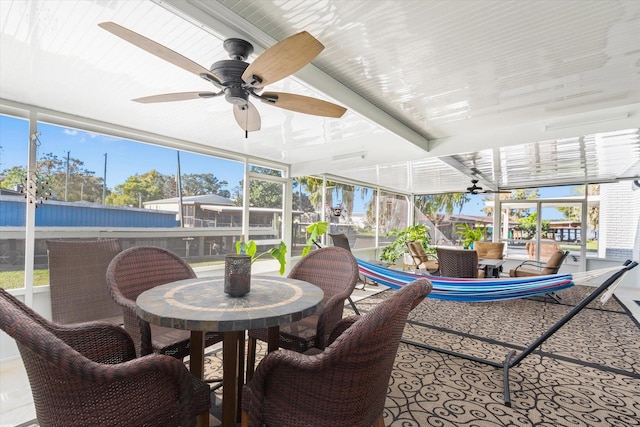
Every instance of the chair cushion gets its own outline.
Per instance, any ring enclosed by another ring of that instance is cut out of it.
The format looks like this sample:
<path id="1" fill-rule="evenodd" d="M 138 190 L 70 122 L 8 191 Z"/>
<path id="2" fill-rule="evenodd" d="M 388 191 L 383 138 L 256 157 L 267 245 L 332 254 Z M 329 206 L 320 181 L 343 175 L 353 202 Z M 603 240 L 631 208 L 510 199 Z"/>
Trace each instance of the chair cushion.
<path id="1" fill-rule="evenodd" d="M 502 259 L 503 257 L 504 243 L 492 242 L 483 242 L 475 241 L 472 249 L 477 250 L 479 258 L 496 259 Z"/>

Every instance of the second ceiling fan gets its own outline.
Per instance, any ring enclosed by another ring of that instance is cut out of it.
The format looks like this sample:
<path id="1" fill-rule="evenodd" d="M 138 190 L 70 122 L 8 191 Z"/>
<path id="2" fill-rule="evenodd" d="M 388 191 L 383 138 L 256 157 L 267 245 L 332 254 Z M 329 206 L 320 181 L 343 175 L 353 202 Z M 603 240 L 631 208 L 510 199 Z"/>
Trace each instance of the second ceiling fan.
<path id="1" fill-rule="evenodd" d="M 468 194 L 476 195 L 479 194 L 486 194 L 503 193 L 508 194 L 512 193 L 510 191 L 494 190 L 484 190 L 483 187 L 479 186 L 478 184 L 479 180 L 477 179 L 472 179 L 471 181 L 472 185 L 466 189 Z"/>
<path id="2" fill-rule="evenodd" d="M 199 91 L 162 94 L 133 99 L 141 103 L 153 103 L 217 97 L 223 95 L 227 101 L 233 105 L 234 119 L 245 132 L 258 131 L 262 125 L 259 113 L 255 106 L 249 101 L 250 97 L 280 108 L 301 113 L 334 118 L 339 118 L 346 112 L 345 108 L 329 102 L 306 96 L 280 92 L 261 92 L 266 85 L 271 84 L 291 75 L 309 63 L 325 48 L 321 43 L 306 31 L 300 32 L 281 41 L 266 50 L 250 64 L 245 61 L 253 51 L 253 46 L 245 40 L 234 38 L 225 40 L 223 46 L 232 59 L 216 61 L 209 70 L 172 50 L 152 40 L 113 22 L 102 22 L 99 26 L 128 42 L 160 58 L 186 70 L 210 82 L 218 89 L 214 92 Z"/>

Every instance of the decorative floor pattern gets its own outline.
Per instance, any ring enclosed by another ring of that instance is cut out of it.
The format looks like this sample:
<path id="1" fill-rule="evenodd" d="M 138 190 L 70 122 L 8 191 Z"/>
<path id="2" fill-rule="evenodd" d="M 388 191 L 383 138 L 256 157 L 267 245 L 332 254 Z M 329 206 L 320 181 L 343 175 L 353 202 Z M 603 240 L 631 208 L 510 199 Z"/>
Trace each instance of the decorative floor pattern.
<path id="1" fill-rule="evenodd" d="M 503 399 L 503 371 L 488 365 L 405 344 L 400 345 L 389 387 L 385 410 L 385 425 L 389 427 L 534 426 L 583 426 L 587 427 L 640 426 L 640 326 L 616 299 L 612 298 L 603 307 L 598 303 L 592 303 L 561 328 L 535 352 L 510 371 L 511 407 L 505 406 Z M 516 350 L 516 355 L 568 312 L 594 288 L 577 286 L 559 293 L 561 304 L 545 298 L 479 303 L 461 303 L 428 298 L 412 312 L 403 338 L 442 348 L 500 362 L 510 350 Z M 207 356 L 205 369 L 209 377 L 221 375 L 220 352 Z M 394 291 L 389 290 L 357 302 L 358 309 L 363 313 Z M 211 426 L 219 425 L 218 418 L 211 416 Z M 347 306 L 345 315 L 354 314 Z M 258 349 L 258 360 L 265 350 Z M 23 426 L 35 427 L 34 422 Z"/>

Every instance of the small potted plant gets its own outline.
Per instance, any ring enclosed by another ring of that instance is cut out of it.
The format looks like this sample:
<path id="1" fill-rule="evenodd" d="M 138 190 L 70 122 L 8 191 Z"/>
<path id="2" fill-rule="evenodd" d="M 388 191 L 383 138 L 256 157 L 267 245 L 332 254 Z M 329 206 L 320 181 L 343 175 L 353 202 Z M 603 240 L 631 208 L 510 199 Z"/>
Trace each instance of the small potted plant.
<path id="1" fill-rule="evenodd" d="M 409 226 L 400 230 L 395 230 L 387 234 L 389 236 L 396 236 L 396 239 L 383 249 L 381 253 L 380 259 L 388 264 L 393 264 L 399 259 L 403 257 L 405 253 L 408 253 L 406 243 L 412 241 L 417 241 L 422 242 L 423 247 L 428 254 L 434 252 L 433 248 L 429 247 L 430 242 L 429 227 L 423 224 L 419 224 L 417 225 Z"/>
<path id="2" fill-rule="evenodd" d="M 281 241 L 278 247 L 271 248 L 257 255 L 257 244 L 252 240 L 245 242 L 242 236 L 240 241 L 236 242 L 236 250 L 237 254 L 245 254 L 250 256 L 252 263 L 259 258 L 268 254 L 278 261 L 280 265 L 279 274 L 283 275 L 285 271 L 286 261 L 286 256 L 287 248 L 285 243 Z"/>
<path id="3" fill-rule="evenodd" d="M 480 241 L 484 239 L 486 231 L 486 226 L 483 224 L 475 224 L 473 227 L 466 223 L 456 225 L 456 232 L 460 235 L 461 239 L 461 243 L 464 249 L 473 249 L 473 243 L 476 241 Z"/>
<path id="4" fill-rule="evenodd" d="M 264 255 L 269 254 L 280 263 L 280 275 L 284 274 L 286 261 L 286 246 L 284 242 L 280 242 L 279 247 L 271 248 L 263 253 L 257 254 L 257 246 L 254 240 L 244 241 L 244 234 L 236 244 L 236 254 L 228 254 L 225 258 L 225 270 L 224 291 L 232 297 L 241 297 L 250 291 L 251 271 L 251 264 L 257 259 Z"/>

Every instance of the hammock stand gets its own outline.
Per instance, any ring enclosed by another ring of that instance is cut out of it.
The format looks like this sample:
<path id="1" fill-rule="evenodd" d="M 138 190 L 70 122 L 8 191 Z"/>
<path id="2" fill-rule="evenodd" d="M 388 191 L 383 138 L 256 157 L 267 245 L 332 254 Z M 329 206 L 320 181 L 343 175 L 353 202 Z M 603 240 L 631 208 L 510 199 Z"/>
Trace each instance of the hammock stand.
<path id="1" fill-rule="evenodd" d="M 460 301 L 487 301 L 519 298 L 552 292 L 573 286 L 572 275 L 560 275 L 540 276 L 548 280 L 526 289 L 509 289 L 507 286 L 523 284 L 522 280 L 498 279 L 491 280 L 477 279 L 461 279 L 427 276 L 433 283 L 433 290 L 427 297 Z M 627 272 L 639 264 L 634 261 L 627 260 L 620 268 L 557 322 L 553 325 L 518 355 L 514 358 L 516 350 L 511 350 L 506 356 L 502 363 L 487 359 L 483 359 L 409 340 L 401 339 L 403 343 L 499 368 L 504 370 L 503 386 L 504 394 L 504 402 L 507 407 L 511 407 L 509 379 L 509 370 L 515 367 L 583 309 L 609 288 L 611 293 Z M 395 271 L 385 274 L 384 270 L 392 270 L 385 267 L 358 259 L 361 273 L 372 279 L 396 289 L 407 283 L 406 279 L 411 278 L 423 277 L 411 273 Z M 490 294 L 483 298 L 474 295 L 482 292 L 481 288 L 486 285 Z M 467 292 L 460 289 L 466 284 L 478 289 Z M 446 296 L 448 286 L 453 288 L 449 291 L 454 293 L 450 298 Z M 400 276 L 406 281 L 397 281 Z M 495 286 L 501 281 L 504 286 Z"/>

